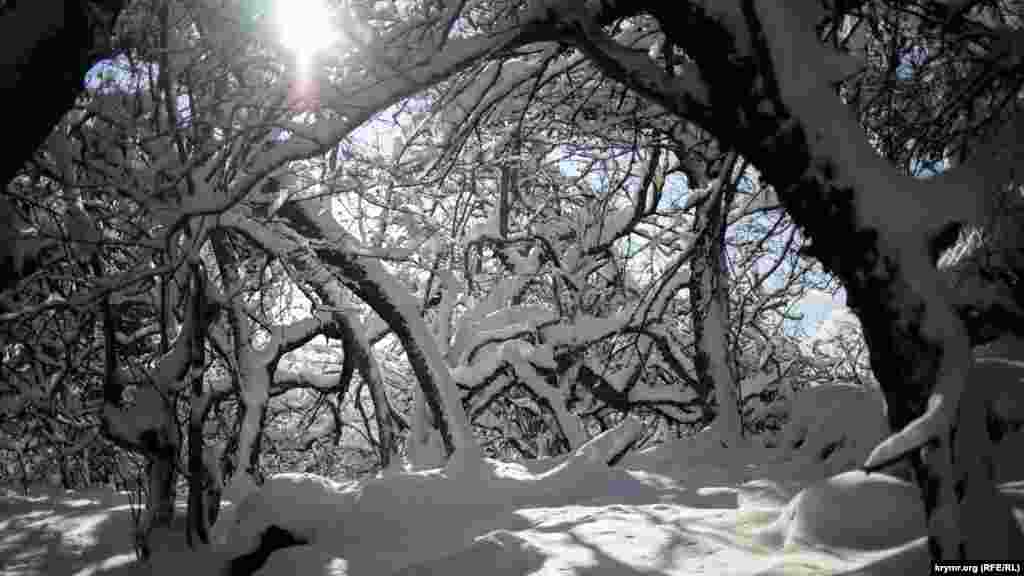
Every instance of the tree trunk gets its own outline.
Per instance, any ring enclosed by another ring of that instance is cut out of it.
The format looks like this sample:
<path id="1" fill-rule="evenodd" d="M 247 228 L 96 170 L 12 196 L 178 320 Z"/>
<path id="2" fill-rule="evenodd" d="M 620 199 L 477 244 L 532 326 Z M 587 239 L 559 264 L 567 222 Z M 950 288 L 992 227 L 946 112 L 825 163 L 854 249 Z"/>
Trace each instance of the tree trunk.
<path id="1" fill-rule="evenodd" d="M 967 491 L 963 496 L 962 523 L 967 534 L 988 534 L 985 538 L 968 538 L 967 556 L 978 558 L 1003 558 L 1005 550 L 1022 550 L 1024 540 L 1009 501 L 995 486 L 995 467 L 993 446 L 1002 441 L 1007 430 L 1024 422 L 1024 409 L 1019 402 L 1022 397 L 1021 377 L 1024 373 L 1023 355 L 1024 341 L 1011 337 L 1004 337 L 986 346 L 975 349 L 969 378 L 970 386 L 966 388 L 960 405 L 961 421 L 973 414 L 981 414 L 984 418 L 984 427 L 975 419 L 967 420 L 975 426 L 962 425 L 955 439 L 954 452 L 963 463 L 962 470 L 973 471 L 981 476 L 966 483 Z"/>
<path id="2" fill-rule="evenodd" d="M 410 465 L 415 469 L 426 469 L 438 467 L 443 465 L 445 456 L 443 447 L 439 441 L 437 427 L 434 422 L 422 389 L 417 387 L 414 392 L 413 410 L 411 426 L 408 438 L 407 455 Z"/>
<path id="3" fill-rule="evenodd" d="M 240 378 L 249 383 L 243 384 L 241 413 L 239 417 L 240 422 L 235 474 L 247 473 L 256 481 L 260 476 L 259 463 L 261 446 L 268 400 L 269 378 L 262 366 L 255 366 L 242 372 Z M 254 384 L 253 380 L 262 380 Z"/>
<path id="4" fill-rule="evenodd" d="M 978 463 L 965 461 L 952 445 L 959 432 L 975 435 L 984 427 L 983 415 L 959 406 L 970 368 L 968 326 L 956 315 L 945 281 L 934 266 L 939 254 L 953 242 L 961 225 L 983 225 L 985 187 L 971 171 L 954 170 L 925 182 L 904 175 L 877 155 L 860 126 L 837 96 L 833 87 L 853 66 L 821 45 L 815 35 L 816 5 L 811 2 L 790 3 L 737 1 L 716 3 L 686 2 L 669 10 L 664 4 L 649 2 L 640 7 L 671 26 L 662 27 L 671 42 L 685 51 L 694 64 L 682 77 L 668 75 L 653 62 L 614 43 L 599 26 L 603 18 L 621 17 L 624 7 L 617 2 L 602 3 L 586 14 L 549 7 L 550 19 L 570 21 L 576 44 L 608 74 L 682 117 L 694 121 L 751 160 L 777 192 L 781 202 L 812 243 L 805 250 L 845 284 L 849 306 L 860 318 L 871 355 L 872 366 L 885 394 L 890 424 L 897 433 L 873 452 L 869 465 L 910 456 L 928 519 L 929 547 L 933 560 L 1010 558 L 1024 553 L 1024 547 L 1004 547 L 992 556 L 975 555 L 975 544 L 990 538 L 986 531 L 965 532 L 960 524 L 965 495 L 972 492 L 971 482 L 985 483 L 983 471 L 965 468 Z"/>
<path id="5" fill-rule="evenodd" d="M 190 408 L 189 434 L 188 439 L 189 471 L 186 539 L 189 546 L 195 548 L 199 543 L 208 544 L 210 523 L 209 514 L 211 500 L 215 499 L 213 479 L 215 472 L 207 469 L 208 462 L 204 456 L 206 452 L 203 435 L 203 429 L 209 406 L 208 398 L 204 398 L 201 393 L 199 397 L 193 396 Z"/>
<path id="6" fill-rule="evenodd" d="M 382 469 L 388 468 L 397 454 L 398 446 L 394 429 L 390 415 L 390 405 L 380 371 L 369 343 L 366 338 L 366 330 L 356 313 L 346 310 L 339 324 L 342 332 L 345 354 L 350 356 L 361 377 L 368 387 L 374 407 L 374 414 L 379 436 L 379 455 Z M 354 398 L 354 402 L 360 402 L 359 398 Z"/>
<path id="7" fill-rule="evenodd" d="M 181 336 L 189 339 L 189 372 L 190 410 L 188 430 L 189 486 L 188 498 L 186 542 L 193 549 L 200 543 L 209 544 L 208 500 L 212 475 L 207 468 L 206 452 L 203 434 L 204 426 L 211 404 L 211 393 L 205 389 L 204 375 L 206 359 L 205 348 L 206 334 L 210 318 L 207 309 L 205 270 L 197 264 L 191 264 L 191 291 L 188 310 L 191 317 L 190 332 Z"/>
<path id="8" fill-rule="evenodd" d="M 142 433 L 141 439 L 147 458 L 148 499 L 145 515 L 141 525 L 140 544 L 144 559 L 148 559 L 152 552 L 154 534 L 159 538 L 163 538 L 171 531 L 175 512 L 178 442 L 178 433 L 176 423 L 159 430 L 148 430 Z"/>
<path id="9" fill-rule="evenodd" d="M 250 321 L 242 303 L 234 301 L 229 313 L 237 375 L 235 382 L 240 401 L 239 424 L 231 486 L 259 485 L 259 454 L 273 370 L 278 356 L 280 340 L 276 336 L 260 351 L 253 347 Z M 235 269 L 239 258 L 229 246 L 223 231 L 216 231 L 211 236 L 212 245 L 227 290 L 238 290 L 243 284 Z"/>
<path id="10" fill-rule="evenodd" d="M 728 278 L 725 263 L 725 233 L 728 212 L 734 192 L 733 172 L 736 162 L 736 152 L 731 152 L 713 191 L 697 208 L 693 228 L 696 234 L 689 287 L 691 306 L 691 322 L 695 342 L 694 369 L 703 389 L 714 392 L 718 407 L 716 423 L 722 442 L 731 447 L 739 446 L 743 440 L 742 422 L 729 340 L 729 311 Z"/>

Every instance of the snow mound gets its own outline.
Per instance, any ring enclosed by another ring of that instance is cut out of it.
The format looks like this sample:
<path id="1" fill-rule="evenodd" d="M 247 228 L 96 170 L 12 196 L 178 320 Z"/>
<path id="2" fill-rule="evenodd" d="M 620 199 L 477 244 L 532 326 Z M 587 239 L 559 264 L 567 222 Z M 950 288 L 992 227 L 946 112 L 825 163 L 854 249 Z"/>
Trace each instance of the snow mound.
<path id="1" fill-rule="evenodd" d="M 752 443 L 746 446 L 723 448 L 723 435 L 717 427 L 717 421 L 691 437 L 673 441 L 629 455 L 622 460 L 622 466 L 665 475 L 689 484 L 706 485 L 737 485 L 753 479 L 766 477 L 805 482 L 813 482 L 860 466 L 873 448 L 889 434 L 882 397 L 874 391 L 850 384 L 826 384 L 802 390 L 792 399 L 789 418 L 779 435 L 780 441 L 777 448 L 764 448 Z"/>
<path id="2" fill-rule="evenodd" d="M 222 535 L 221 542 L 216 543 L 219 552 L 230 558 L 241 556 L 256 549 L 265 530 L 272 525 L 282 528 L 301 540 L 313 544 L 338 531 L 354 505 L 352 494 L 344 490 L 345 486 L 315 474 L 283 473 L 269 477 L 257 491 L 251 493 L 238 503 L 231 514 L 219 519 L 214 533 Z"/>
<path id="3" fill-rule="evenodd" d="M 545 557 L 535 546 L 515 533 L 504 530 L 497 530 L 476 539 L 469 547 L 439 559 L 413 565 L 395 573 L 395 576 L 423 576 L 439 574 L 465 574 L 486 572 L 489 576 L 517 576 L 535 573 L 543 565 Z"/>
<path id="4" fill-rule="evenodd" d="M 760 478 L 745 483 L 738 487 L 738 507 L 745 509 L 775 509 L 785 507 L 799 490 L 795 482 L 789 481 L 775 480 L 764 478 Z"/>
<path id="5" fill-rule="evenodd" d="M 478 470 L 443 469 L 388 473 L 365 481 L 343 485 L 311 474 L 281 474 L 271 477 L 258 491 L 248 495 L 238 506 L 227 528 L 225 555 L 232 559 L 256 551 L 267 528 L 274 525 L 335 557 L 346 559 L 349 572 L 364 574 L 390 574 L 424 562 L 438 561 L 456 552 L 483 545 L 476 542 L 482 535 L 522 524 L 515 511 L 532 506 L 564 506 L 601 497 L 647 502 L 658 501 L 658 487 L 623 471 L 610 469 L 605 463 L 642 431 L 640 421 L 627 418 L 617 427 L 588 441 L 562 462 L 540 474 L 533 474 L 525 466 L 487 459 Z M 272 553 L 268 560 L 279 564 L 281 555 L 295 555 L 314 563 L 323 558 L 318 551 L 305 547 Z"/>
<path id="6" fill-rule="evenodd" d="M 344 576 L 348 574 L 347 562 L 328 549 L 311 545 L 298 546 L 286 548 L 273 553 L 262 567 L 254 573 L 254 576 L 273 576 L 287 574 L 292 574 L 306 576 Z"/>
<path id="7" fill-rule="evenodd" d="M 609 458 L 635 439 L 643 427 L 632 419 L 591 440 L 566 457 L 523 464 L 485 459 L 480 467 L 388 472 L 358 483 L 340 484 L 309 474 L 278 474 L 243 499 L 226 525 L 228 558 L 253 552 L 269 526 L 277 526 L 309 544 L 274 551 L 255 574 L 306 574 L 329 576 L 349 574 L 544 574 L 572 571 L 576 573 L 651 574 L 672 563 L 672 573 L 727 573 L 741 575 L 858 573 L 881 574 L 893 566 L 921 566 L 921 547 L 915 544 L 925 529 L 917 488 L 887 475 L 856 472 L 832 475 L 858 465 L 887 431 L 881 400 L 870 391 L 851 385 L 824 385 L 796 394 L 779 448 L 770 449 L 751 445 L 725 447 L 715 426 L 686 439 L 627 456 L 619 467 L 608 467 Z M 842 559 L 833 554 L 841 550 L 850 552 Z"/>
<path id="8" fill-rule="evenodd" d="M 926 535 L 926 522 L 918 489 L 913 485 L 896 478 L 882 474 L 869 474 L 859 471 L 851 471 L 815 484 L 801 491 L 788 504 L 776 522 L 755 533 L 755 539 L 763 545 L 791 549 L 798 546 L 864 550 L 876 550 L 896 547 Z"/>
<path id="9" fill-rule="evenodd" d="M 710 484 L 718 485 L 743 481 L 745 473 L 744 463 L 748 458 L 758 456 L 741 447 L 723 448 L 723 434 L 718 430 L 717 421 L 690 437 L 675 440 L 628 455 L 622 459 L 622 467 L 642 470 L 667 476 L 688 484 L 703 486 Z"/>
<path id="10" fill-rule="evenodd" d="M 849 384 L 827 384 L 806 389 L 798 393 L 793 400 L 789 419 L 780 436 L 781 440 L 775 455 L 768 464 L 767 469 L 776 468 L 775 473 L 766 474 L 771 477 L 779 477 L 778 466 L 795 471 L 801 480 L 810 482 L 833 476 L 861 465 L 875 447 L 889 435 L 889 427 L 885 415 L 884 402 L 877 392 Z"/>

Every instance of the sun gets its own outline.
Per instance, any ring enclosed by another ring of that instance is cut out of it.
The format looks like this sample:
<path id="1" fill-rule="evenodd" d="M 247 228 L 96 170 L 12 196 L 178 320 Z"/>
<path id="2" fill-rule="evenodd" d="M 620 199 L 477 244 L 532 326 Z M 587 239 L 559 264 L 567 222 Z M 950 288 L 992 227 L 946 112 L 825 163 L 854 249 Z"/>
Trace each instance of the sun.
<path id="1" fill-rule="evenodd" d="M 275 6 L 275 27 L 278 38 L 285 48 L 291 51 L 295 56 L 299 80 L 308 80 L 312 70 L 313 58 L 320 52 L 326 49 L 337 40 L 338 36 L 332 24 L 332 13 L 322 0 L 277 0 Z"/>

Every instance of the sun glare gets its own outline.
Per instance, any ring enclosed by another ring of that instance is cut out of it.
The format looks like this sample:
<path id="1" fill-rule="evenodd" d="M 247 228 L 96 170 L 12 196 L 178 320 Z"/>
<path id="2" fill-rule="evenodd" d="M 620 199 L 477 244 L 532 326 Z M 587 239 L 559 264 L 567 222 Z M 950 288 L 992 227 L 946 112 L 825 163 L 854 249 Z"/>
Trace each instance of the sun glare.
<path id="1" fill-rule="evenodd" d="M 312 62 L 315 55 L 329 46 L 335 41 L 337 36 L 332 24 L 331 14 L 322 0 L 276 0 L 276 26 L 279 39 L 286 48 L 294 53 L 300 79 L 308 78 L 311 72 Z"/>

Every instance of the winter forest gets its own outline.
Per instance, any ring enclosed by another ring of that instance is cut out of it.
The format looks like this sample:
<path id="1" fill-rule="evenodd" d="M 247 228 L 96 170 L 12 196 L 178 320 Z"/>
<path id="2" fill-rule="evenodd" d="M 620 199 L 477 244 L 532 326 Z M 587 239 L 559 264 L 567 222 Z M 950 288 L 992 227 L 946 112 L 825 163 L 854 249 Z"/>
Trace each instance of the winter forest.
<path id="1" fill-rule="evenodd" d="M 40 0 L 0 2 L 0 100 L 9 116 L 0 204 L 0 573 L 15 575 L 209 574 L 214 575 L 738 575 L 1024 573 L 1024 186 L 1024 4 L 1013 0 Z M 805 321 L 807 299 L 836 297 L 849 311 L 827 334 Z"/>

